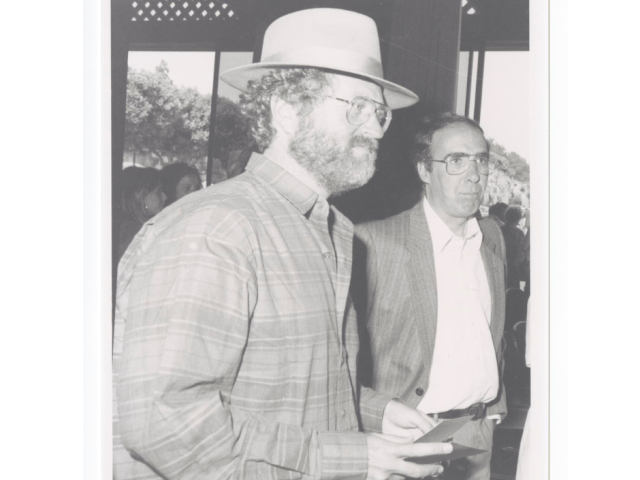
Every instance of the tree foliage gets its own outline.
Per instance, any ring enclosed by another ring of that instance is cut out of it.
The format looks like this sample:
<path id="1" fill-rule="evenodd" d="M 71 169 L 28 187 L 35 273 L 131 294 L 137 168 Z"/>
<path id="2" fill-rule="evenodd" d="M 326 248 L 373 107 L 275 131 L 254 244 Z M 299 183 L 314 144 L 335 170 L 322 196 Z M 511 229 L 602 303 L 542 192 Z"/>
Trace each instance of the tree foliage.
<path id="1" fill-rule="evenodd" d="M 502 202 L 512 205 L 519 205 L 525 208 L 529 208 L 530 199 L 529 176 L 530 169 L 528 164 L 524 158 L 514 152 L 507 152 L 505 148 L 492 139 L 488 139 L 491 155 L 496 162 L 496 170 L 489 178 L 482 204 L 488 206 L 492 205 L 498 202 Z"/>
<path id="2" fill-rule="evenodd" d="M 208 142 L 210 125 L 211 95 L 205 95 L 192 88 L 185 88 L 174 85 L 170 77 L 167 63 L 163 60 L 154 72 L 129 68 L 128 77 L 125 129 L 125 152 L 143 159 L 147 166 L 160 167 L 178 161 L 197 166 L 201 172 L 205 171 L 208 153 Z M 230 151 L 242 149 L 251 143 L 246 119 L 241 114 L 238 105 L 226 98 L 220 96 L 217 101 L 216 130 L 214 138 L 214 156 L 224 171 L 226 168 Z"/>
<path id="3" fill-rule="evenodd" d="M 129 68 L 128 74 L 125 129 L 125 152 L 146 166 L 159 167 L 175 162 L 183 162 L 196 166 L 202 175 L 206 169 L 210 123 L 211 95 L 201 94 L 195 89 L 176 86 L 171 80 L 167 63 L 163 60 L 154 72 Z M 213 149 L 214 164 L 213 169 L 215 180 L 223 180 L 240 172 L 248 159 L 248 153 L 253 143 L 249 134 L 248 120 L 241 114 L 238 104 L 224 97 L 217 97 L 216 126 Z M 503 146 L 489 138 L 491 153 L 497 164 L 496 172 L 490 176 L 482 205 L 489 206 L 497 202 L 502 202 L 529 207 L 529 166 L 525 159 L 514 152 L 507 152 Z"/>

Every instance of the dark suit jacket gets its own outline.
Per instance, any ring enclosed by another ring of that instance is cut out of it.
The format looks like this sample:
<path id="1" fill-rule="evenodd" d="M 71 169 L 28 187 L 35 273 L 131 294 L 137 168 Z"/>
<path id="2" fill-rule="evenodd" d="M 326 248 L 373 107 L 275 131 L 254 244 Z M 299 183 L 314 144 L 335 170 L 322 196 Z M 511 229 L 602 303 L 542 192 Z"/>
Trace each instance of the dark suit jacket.
<path id="1" fill-rule="evenodd" d="M 360 382 L 376 391 L 401 398 L 403 402 L 414 407 L 418 405 L 428 388 L 437 326 L 437 289 L 432 241 L 422 202 L 415 207 L 390 218 L 357 226 L 354 247 L 354 270 L 352 280 L 352 298 L 357 312 L 361 339 L 358 368 Z M 505 245 L 499 228 L 492 220 L 481 220 L 479 224 L 483 234 L 481 253 L 490 286 L 492 313 L 490 327 L 499 367 L 502 372 L 502 340 L 505 312 Z M 487 414 L 507 414 L 503 382 L 498 395 L 487 410 Z M 365 414 L 362 420 L 365 430 L 372 424 Z"/>

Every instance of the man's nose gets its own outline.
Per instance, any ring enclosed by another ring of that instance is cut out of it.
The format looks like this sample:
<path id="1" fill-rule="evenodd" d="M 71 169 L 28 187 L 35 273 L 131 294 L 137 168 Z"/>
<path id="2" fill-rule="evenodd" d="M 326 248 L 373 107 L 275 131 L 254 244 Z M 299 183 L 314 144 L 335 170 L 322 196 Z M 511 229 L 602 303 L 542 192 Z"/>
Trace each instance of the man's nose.
<path id="1" fill-rule="evenodd" d="M 474 183 L 477 183 L 480 179 L 479 167 L 474 158 L 473 160 L 469 160 L 469 163 L 467 171 L 465 172 L 467 176 L 467 180 Z"/>
<path id="2" fill-rule="evenodd" d="M 384 136 L 384 131 L 380 123 L 376 114 L 375 113 L 370 116 L 370 118 L 363 124 L 363 128 L 362 132 L 371 138 L 378 140 Z"/>

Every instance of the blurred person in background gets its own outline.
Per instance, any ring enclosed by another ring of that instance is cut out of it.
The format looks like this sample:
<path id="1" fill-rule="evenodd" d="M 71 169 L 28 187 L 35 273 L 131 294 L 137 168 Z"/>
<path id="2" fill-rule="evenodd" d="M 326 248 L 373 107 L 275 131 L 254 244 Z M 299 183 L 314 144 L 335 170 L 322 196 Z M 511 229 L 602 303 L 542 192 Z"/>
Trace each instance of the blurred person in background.
<path id="1" fill-rule="evenodd" d="M 153 168 L 143 168 L 132 166 L 124 169 L 121 178 L 122 183 L 119 206 L 116 216 L 116 220 L 119 224 L 119 234 L 118 259 L 120 259 L 135 236 L 139 231 L 144 223 L 162 210 L 165 204 L 166 196 L 162 190 L 159 171 Z"/>
<path id="2" fill-rule="evenodd" d="M 525 222 L 524 227 L 525 235 L 523 243 L 523 249 L 525 257 L 523 268 L 523 276 L 522 281 L 525 281 L 524 291 L 528 298 L 530 294 L 530 210 L 526 210 L 524 214 Z"/>
<path id="3" fill-rule="evenodd" d="M 505 218 L 504 219 L 505 212 L 508 207 L 507 203 L 499 202 L 489 207 L 488 218 L 493 219 L 501 228 L 504 224 Z"/>
<path id="4" fill-rule="evenodd" d="M 162 187 L 167 199 L 166 206 L 170 205 L 181 198 L 202 188 L 202 182 L 199 173 L 197 169 L 185 163 L 177 162 L 166 166 L 160 171 Z"/>
<path id="5" fill-rule="evenodd" d="M 507 277 L 506 288 L 520 288 L 519 282 L 523 277 L 523 269 L 525 260 L 524 241 L 524 232 L 517 226 L 522 218 L 522 210 L 517 206 L 511 206 L 504 212 L 505 224 L 501 227 L 506 247 L 507 269 Z"/>

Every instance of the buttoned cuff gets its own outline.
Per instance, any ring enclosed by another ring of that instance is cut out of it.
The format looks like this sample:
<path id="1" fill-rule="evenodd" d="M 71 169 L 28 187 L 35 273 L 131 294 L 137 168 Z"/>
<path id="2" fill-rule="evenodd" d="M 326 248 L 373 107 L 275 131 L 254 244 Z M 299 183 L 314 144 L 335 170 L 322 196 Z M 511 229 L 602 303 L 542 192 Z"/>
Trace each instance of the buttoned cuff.
<path id="1" fill-rule="evenodd" d="M 382 433 L 382 421 L 384 410 L 389 402 L 394 399 L 395 396 L 379 393 L 369 388 L 362 387 L 360 397 L 360 411 L 362 426 L 365 432 Z"/>
<path id="2" fill-rule="evenodd" d="M 500 424 L 501 423 L 503 418 L 501 415 L 497 414 L 493 415 L 490 415 L 485 418 L 492 420 L 496 420 L 496 425 Z"/>
<path id="3" fill-rule="evenodd" d="M 341 480 L 365 480 L 368 473 L 368 448 L 366 436 L 361 433 L 327 432 L 319 432 L 318 435 L 320 446 L 320 480 L 328 480 L 332 479 Z"/>

